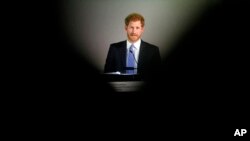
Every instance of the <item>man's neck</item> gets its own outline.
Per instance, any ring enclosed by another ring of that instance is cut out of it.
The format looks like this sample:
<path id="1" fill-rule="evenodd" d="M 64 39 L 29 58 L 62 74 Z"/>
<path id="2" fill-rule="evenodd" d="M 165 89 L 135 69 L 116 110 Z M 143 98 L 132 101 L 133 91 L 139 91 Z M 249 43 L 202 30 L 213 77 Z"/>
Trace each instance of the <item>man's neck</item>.
<path id="1" fill-rule="evenodd" d="M 140 41 L 142 39 L 135 40 L 137 41 L 132 41 L 128 39 L 127 40 L 128 42 L 132 44 L 134 44 Z"/>

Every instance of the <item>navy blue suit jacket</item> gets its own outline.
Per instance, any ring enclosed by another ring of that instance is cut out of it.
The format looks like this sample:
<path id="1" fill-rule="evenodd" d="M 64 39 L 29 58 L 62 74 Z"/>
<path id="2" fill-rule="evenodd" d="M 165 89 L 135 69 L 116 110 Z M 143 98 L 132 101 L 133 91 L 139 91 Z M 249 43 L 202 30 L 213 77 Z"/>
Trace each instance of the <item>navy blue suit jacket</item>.
<path id="1" fill-rule="evenodd" d="M 141 45 L 140 48 L 138 61 L 137 68 L 138 69 L 137 73 L 143 76 L 148 74 L 149 73 L 153 73 L 160 69 L 161 63 L 161 59 L 159 49 L 157 46 L 153 45 L 143 41 L 141 41 Z M 126 48 L 126 41 L 122 41 L 120 42 L 111 44 L 110 46 L 106 60 L 104 71 L 104 73 L 110 72 L 114 72 L 118 71 L 123 73 L 126 69 L 126 58 L 127 53 Z"/>

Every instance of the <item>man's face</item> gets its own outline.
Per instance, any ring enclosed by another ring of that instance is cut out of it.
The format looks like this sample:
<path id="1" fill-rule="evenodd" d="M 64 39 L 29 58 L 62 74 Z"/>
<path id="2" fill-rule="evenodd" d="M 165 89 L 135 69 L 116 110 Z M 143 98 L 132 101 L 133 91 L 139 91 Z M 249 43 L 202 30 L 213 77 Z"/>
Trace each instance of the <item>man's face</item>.
<path id="1" fill-rule="evenodd" d="M 134 42 L 135 42 L 140 39 L 142 34 L 144 30 L 144 27 L 142 27 L 141 22 L 142 21 L 130 21 L 128 26 L 125 26 L 125 29 L 127 33 L 128 40 L 133 43 Z"/>

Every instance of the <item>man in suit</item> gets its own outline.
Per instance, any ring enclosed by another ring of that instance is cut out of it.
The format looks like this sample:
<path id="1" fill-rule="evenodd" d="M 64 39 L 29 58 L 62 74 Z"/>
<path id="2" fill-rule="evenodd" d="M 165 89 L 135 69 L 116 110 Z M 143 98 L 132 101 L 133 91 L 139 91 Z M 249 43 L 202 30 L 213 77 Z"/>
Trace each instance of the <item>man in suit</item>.
<path id="1" fill-rule="evenodd" d="M 104 73 L 112 72 L 116 72 L 134 74 L 138 74 L 142 76 L 142 77 L 146 76 L 150 73 L 155 73 L 159 70 L 161 62 L 161 59 L 159 49 L 157 46 L 150 44 L 142 40 L 141 37 L 144 30 L 145 21 L 143 16 L 137 13 L 132 13 L 125 18 L 125 29 L 127 33 L 127 40 L 116 43 L 111 44 L 108 53 L 104 70 Z"/>

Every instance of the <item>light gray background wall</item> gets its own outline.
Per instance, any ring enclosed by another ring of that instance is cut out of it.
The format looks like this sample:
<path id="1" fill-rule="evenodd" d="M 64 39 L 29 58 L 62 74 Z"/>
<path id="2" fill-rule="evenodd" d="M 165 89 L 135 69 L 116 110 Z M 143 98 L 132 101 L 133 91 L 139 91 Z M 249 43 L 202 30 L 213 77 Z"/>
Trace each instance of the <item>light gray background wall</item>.
<path id="1" fill-rule="evenodd" d="M 124 27 L 124 18 L 129 14 L 133 12 L 137 12 L 143 15 L 145 19 L 145 30 L 142 39 L 159 47 L 161 55 L 164 60 L 171 48 L 175 43 L 180 35 L 186 31 L 189 27 L 208 5 L 211 5 L 211 0 L 69 0 L 64 0 L 62 6 L 62 15 L 64 19 L 63 24 L 70 39 L 71 38 L 85 59 L 89 61 L 101 72 L 103 72 L 105 62 L 109 46 L 112 43 L 121 41 L 126 39 L 126 33 Z"/>

